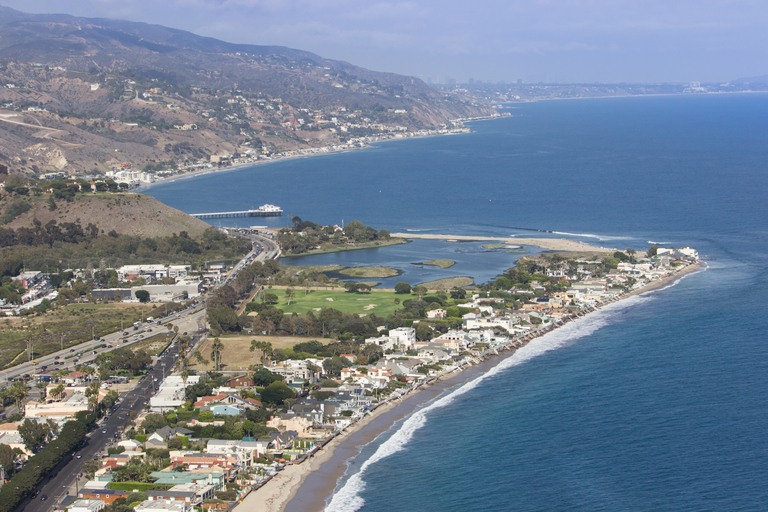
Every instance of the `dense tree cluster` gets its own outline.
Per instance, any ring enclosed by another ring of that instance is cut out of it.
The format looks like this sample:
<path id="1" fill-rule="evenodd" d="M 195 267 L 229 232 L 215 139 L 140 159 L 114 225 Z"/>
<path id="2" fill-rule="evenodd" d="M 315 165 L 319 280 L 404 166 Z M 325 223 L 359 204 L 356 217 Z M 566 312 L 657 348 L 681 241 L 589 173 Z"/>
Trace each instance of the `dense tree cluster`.
<path id="1" fill-rule="evenodd" d="M 30 458 L 22 470 L 15 474 L 0 490 L 0 512 L 11 512 L 28 496 L 32 493 L 40 482 L 67 456 L 84 441 L 87 429 L 85 423 L 81 421 L 68 421 L 62 428 L 57 438 L 49 443 L 46 447 Z"/>
<path id="2" fill-rule="evenodd" d="M 342 230 L 332 226 L 322 226 L 309 221 L 304 221 L 297 217 L 293 217 L 294 224 L 293 228 L 283 228 L 278 235 L 278 242 L 285 254 L 296 254 L 305 253 L 325 243 L 329 243 L 333 245 L 338 245 L 348 242 L 361 243 L 372 242 L 380 240 L 388 240 L 390 236 L 389 232 L 383 229 L 379 231 L 356 220 L 349 222 Z"/>

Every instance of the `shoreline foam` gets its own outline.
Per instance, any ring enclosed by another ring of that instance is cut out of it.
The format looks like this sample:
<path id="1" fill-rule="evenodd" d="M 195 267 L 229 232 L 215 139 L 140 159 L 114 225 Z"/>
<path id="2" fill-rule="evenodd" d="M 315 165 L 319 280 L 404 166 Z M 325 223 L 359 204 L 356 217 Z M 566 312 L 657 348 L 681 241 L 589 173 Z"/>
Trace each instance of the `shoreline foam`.
<path id="1" fill-rule="evenodd" d="M 243 507 L 240 512 L 292 512 L 296 510 L 311 512 L 324 510 L 330 497 L 335 493 L 338 480 L 343 477 L 348 467 L 347 462 L 352 461 L 362 447 L 390 428 L 398 421 L 418 410 L 424 404 L 443 393 L 448 387 L 456 385 L 455 381 L 459 376 L 463 377 L 459 383 L 463 385 L 509 358 L 531 341 L 590 313 L 609 305 L 631 297 L 647 293 L 675 282 L 684 276 L 700 269 L 702 263 L 696 262 L 685 266 L 672 274 L 650 282 L 640 287 L 612 298 L 567 319 L 512 341 L 505 347 L 482 356 L 476 366 L 444 373 L 409 391 L 406 395 L 387 401 L 337 435 L 303 463 L 288 466 L 260 488 L 246 496 L 238 507 Z M 311 490 L 304 485 L 311 474 L 315 477 Z M 478 237 L 467 237 L 474 240 Z M 343 454 L 335 453 L 343 450 Z"/>

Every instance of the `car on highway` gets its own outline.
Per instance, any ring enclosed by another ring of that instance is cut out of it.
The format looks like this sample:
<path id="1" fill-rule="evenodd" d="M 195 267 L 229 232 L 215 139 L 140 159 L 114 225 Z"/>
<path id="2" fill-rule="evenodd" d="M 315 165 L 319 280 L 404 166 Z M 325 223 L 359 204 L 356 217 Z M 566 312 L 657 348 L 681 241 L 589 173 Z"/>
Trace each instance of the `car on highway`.
<path id="1" fill-rule="evenodd" d="M 77 460 L 78 459 L 82 458 L 82 454 L 81 453 L 77 453 L 76 456 Z"/>
<path id="2" fill-rule="evenodd" d="M 40 497 L 41 501 L 46 501 L 48 498 L 47 494 L 42 494 L 41 499 Z"/>
<path id="3" fill-rule="evenodd" d="M 35 360 L 33 361 L 32 362 L 33 365 L 37 365 L 39 364 L 38 361 Z"/>
<path id="4" fill-rule="evenodd" d="M 54 356 L 56 357 L 53 359 L 58 360 L 60 359 L 60 356 Z"/>

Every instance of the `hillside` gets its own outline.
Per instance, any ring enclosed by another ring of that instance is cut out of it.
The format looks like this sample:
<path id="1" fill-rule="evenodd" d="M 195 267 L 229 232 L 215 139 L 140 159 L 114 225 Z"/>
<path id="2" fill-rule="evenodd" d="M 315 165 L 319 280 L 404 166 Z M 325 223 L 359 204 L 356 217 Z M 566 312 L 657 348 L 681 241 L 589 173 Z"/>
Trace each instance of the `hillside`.
<path id="1" fill-rule="evenodd" d="M 119 163 L 156 170 L 250 152 L 267 157 L 291 150 L 334 145 L 359 137 L 451 126 L 452 120 L 493 114 L 492 109 L 466 97 L 435 90 L 416 78 L 378 72 L 285 47 L 233 44 L 166 27 L 126 21 L 82 18 L 65 15 L 31 15 L 0 6 L 0 112 L 0 161 L 13 169 L 37 173 L 63 170 L 71 174 L 98 173 Z"/>
<path id="2" fill-rule="evenodd" d="M 31 197 L 24 199 L 33 207 L 3 227 L 15 229 L 31 226 L 36 218 L 43 226 L 53 219 L 59 224 L 78 221 L 83 226 L 92 223 L 96 225 L 101 233 L 115 232 L 121 235 L 138 236 L 144 238 L 166 237 L 185 230 L 192 238 L 200 237 L 210 225 L 183 212 L 167 206 L 151 197 L 140 194 L 108 194 L 79 195 L 73 202 L 58 201 L 56 210 L 50 210 L 48 197 Z M 7 196 L 0 204 L 0 211 L 4 211 L 11 201 Z"/>

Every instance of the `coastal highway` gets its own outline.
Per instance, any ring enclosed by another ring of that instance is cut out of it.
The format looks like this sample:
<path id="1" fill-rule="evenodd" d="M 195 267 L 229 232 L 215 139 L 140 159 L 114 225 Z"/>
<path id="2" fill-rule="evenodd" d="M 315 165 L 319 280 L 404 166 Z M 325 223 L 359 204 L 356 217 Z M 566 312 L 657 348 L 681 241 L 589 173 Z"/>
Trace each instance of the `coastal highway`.
<path id="1" fill-rule="evenodd" d="M 170 322 L 179 326 L 179 332 L 186 332 L 195 333 L 199 331 L 198 321 L 201 313 L 204 319 L 204 303 L 193 303 L 187 307 L 163 318 L 158 322 L 144 322 L 137 330 L 133 330 L 133 325 L 127 326 L 125 330 L 106 335 L 98 340 L 93 340 L 43 356 L 36 358 L 37 364 L 26 362 L 0 372 L 0 382 L 7 381 L 25 375 L 31 375 L 49 372 L 56 372 L 62 369 L 74 370 L 76 366 L 90 364 L 98 354 L 112 350 L 121 346 L 132 346 L 160 333 L 168 332 L 165 324 Z M 83 354 L 80 358 L 76 358 L 77 354 Z"/>
<path id="2" fill-rule="evenodd" d="M 69 458 L 65 459 L 39 487 L 35 496 L 27 499 L 18 509 L 35 512 L 48 512 L 57 509 L 62 501 L 68 494 L 74 496 L 81 484 L 85 482 L 82 472 L 82 465 L 87 460 L 99 460 L 106 455 L 106 448 L 113 444 L 129 419 L 132 411 L 140 413 L 165 376 L 170 375 L 178 359 L 178 344 L 174 341 L 168 349 L 156 359 L 153 367 L 133 389 L 121 393 L 117 407 L 88 434 L 85 445 Z M 99 353 L 106 352 L 120 346 L 131 346 L 159 333 L 168 332 L 166 325 L 170 323 L 178 327 L 178 333 L 190 333 L 192 340 L 190 352 L 202 341 L 206 314 L 203 298 L 176 312 L 163 318 L 158 322 L 144 322 L 135 331 L 132 324 L 128 329 L 107 335 L 98 340 L 94 340 L 35 359 L 38 363 L 26 362 L 0 373 L 0 381 L 6 381 L 28 374 L 42 373 L 42 367 L 51 372 L 63 369 L 74 369 L 76 365 L 90 364 Z M 260 261 L 280 257 L 279 247 L 270 239 L 256 235 L 249 235 L 254 247 L 235 267 L 224 282 L 234 279 L 240 270 L 253 261 Z M 77 361 L 75 355 L 82 353 Z"/>
<path id="3" fill-rule="evenodd" d="M 178 344 L 174 342 L 157 360 L 153 367 L 134 388 L 126 392 L 120 392 L 120 400 L 116 409 L 106 417 L 87 435 L 85 446 L 63 461 L 57 469 L 38 488 L 39 492 L 37 496 L 24 502 L 20 508 L 32 512 L 47 512 L 55 509 L 67 494 L 74 495 L 85 479 L 80 476 L 83 463 L 87 460 L 100 460 L 106 453 L 106 448 L 115 442 L 115 434 L 121 432 L 125 424 L 130 418 L 131 410 L 140 413 L 165 375 L 169 375 L 178 358 Z M 41 500 L 43 495 L 47 496 L 47 500 Z M 193 338 L 194 343 L 198 340 Z M 81 457 L 77 457 L 78 452 Z"/>

